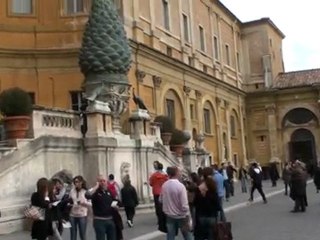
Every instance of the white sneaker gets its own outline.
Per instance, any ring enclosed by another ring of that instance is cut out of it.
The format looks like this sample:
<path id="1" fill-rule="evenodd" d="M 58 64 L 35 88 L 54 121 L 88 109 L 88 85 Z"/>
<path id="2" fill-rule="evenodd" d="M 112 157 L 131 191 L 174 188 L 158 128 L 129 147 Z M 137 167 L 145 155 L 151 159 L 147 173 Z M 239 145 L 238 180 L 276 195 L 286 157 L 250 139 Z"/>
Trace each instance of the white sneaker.
<path id="1" fill-rule="evenodd" d="M 128 220 L 127 223 L 130 228 L 134 227 L 133 226 L 133 224 L 131 220 Z"/>

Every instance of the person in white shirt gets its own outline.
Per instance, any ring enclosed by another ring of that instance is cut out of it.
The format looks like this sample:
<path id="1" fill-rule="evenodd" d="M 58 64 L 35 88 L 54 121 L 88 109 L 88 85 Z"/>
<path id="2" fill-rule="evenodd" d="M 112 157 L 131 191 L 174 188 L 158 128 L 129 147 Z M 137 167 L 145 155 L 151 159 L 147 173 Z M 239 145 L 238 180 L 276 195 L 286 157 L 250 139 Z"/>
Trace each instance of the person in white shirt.
<path id="1" fill-rule="evenodd" d="M 80 238 L 82 240 L 86 240 L 86 233 L 87 221 L 88 209 L 91 205 L 91 202 L 87 200 L 85 194 L 86 196 L 87 191 L 86 187 L 86 183 L 82 176 L 76 176 L 73 180 L 74 187 L 72 189 L 69 196 L 72 201 L 72 206 L 70 214 L 70 219 L 71 227 L 70 231 L 71 235 L 71 240 L 77 240 L 77 231 L 79 228 L 79 232 Z"/>
<path id="2" fill-rule="evenodd" d="M 223 164 L 222 162 L 221 167 L 220 173 L 222 174 L 222 175 L 224 179 L 224 181 L 225 195 L 226 201 L 229 201 L 230 193 L 230 185 L 228 176 L 227 171 L 227 169 L 224 162 Z"/>

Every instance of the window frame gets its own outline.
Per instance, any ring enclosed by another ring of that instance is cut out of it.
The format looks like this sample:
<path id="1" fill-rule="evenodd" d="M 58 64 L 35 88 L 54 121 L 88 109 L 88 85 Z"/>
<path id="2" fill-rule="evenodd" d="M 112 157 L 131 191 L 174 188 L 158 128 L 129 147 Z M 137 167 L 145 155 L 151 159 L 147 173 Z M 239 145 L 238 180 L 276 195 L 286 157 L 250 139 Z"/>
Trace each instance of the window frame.
<path id="1" fill-rule="evenodd" d="M 225 44 L 225 50 L 226 60 L 225 58 L 226 62 L 225 61 L 226 65 L 231 66 L 231 61 L 230 48 L 229 44 Z"/>
<path id="2" fill-rule="evenodd" d="M 209 108 L 203 108 L 203 112 L 204 124 L 204 132 L 207 134 L 212 134 L 211 118 L 211 112 Z"/>
<path id="3" fill-rule="evenodd" d="M 163 24 L 164 28 L 166 31 L 170 31 L 171 27 L 170 14 L 170 10 L 169 1 L 167 0 L 162 0 L 163 19 Z M 165 11 L 166 10 L 168 11 Z"/>
<path id="4" fill-rule="evenodd" d="M 217 36 L 213 36 L 213 42 L 214 56 L 215 60 L 218 60 L 219 62 L 220 58 L 219 44 L 219 40 Z"/>
<path id="5" fill-rule="evenodd" d="M 175 102 L 173 99 L 167 98 L 165 99 L 166 107 L 166 113 L 167 117 L 171 119 L 171 120 L 175 127 Z M 172 107 L 172 112 L 169 111 L 169 105 L 173 106 Z"/>
<path id="6" fill-rule="evenodd" d="M 90 0 L 82 0 L 83 2 L 83 10 L 82 12 L 70 13 L 67 12 L 66 6 L 65 4 L 67 0 L 60 0 L 60 7 L 61 17 L 65 17 L 65 18 L 77 16 L 87 16 L 89 14 Z M 79 0 L 74 0 L 77 1 Z"/>
<path id="7" fill-rule="evenodd" d="M 71 108 L 70 109 L 74 111 L 81 111 L 81 106 L 84 102 L 82 101 L 86 99 L 82 97 L 84 92 L 80 90 L 72 90 L 74 91 L 69 91 L 70 101 Z M 73 104 L 72 100 L 73 94 L 78 94 L 77 99 L 78 97 L 77 102 L 78 100 L 77 104 Z M 78 109 L 76 109 L 72 108 L 76 105 L 78 106 Z"/>
<path id="8" fill-rule="evenodd" d="M 203 26 L 199 24 L 198 28 L 199 32 L 199 37 L 200 49 L 202 52 L 206 52 L 206 43 L 205 34 L 205 30 Z"/>
<path id="9" fill-rule="evenodd" d="M 236 117 L 233 115 L 231 115 L 230 118 L 230 134 L 232 138 L 236 138 L 237 136 L 237 130 Z"/>
<path id="10" fill-rule="evenodd" d="M 7 15 L 10 17 L 27 17 L 32 18 L 36 17 L 36 0 L 30 0 L 31 2 L 31 13 L 17 13 L 13 12 L 13 0 L 7 0 Z"/>
<path id="11" fill-rule="evenodd" d="M 191 43 L 190 38 L 191 40 L 190 33 L 190 29 L 189 18 L 187 14 L 183 13 L 182 14 L 183 29 L 183 33 L 184 41 L 188 43 Z M 186 19 L 186 23 L 185 21 Z"/>

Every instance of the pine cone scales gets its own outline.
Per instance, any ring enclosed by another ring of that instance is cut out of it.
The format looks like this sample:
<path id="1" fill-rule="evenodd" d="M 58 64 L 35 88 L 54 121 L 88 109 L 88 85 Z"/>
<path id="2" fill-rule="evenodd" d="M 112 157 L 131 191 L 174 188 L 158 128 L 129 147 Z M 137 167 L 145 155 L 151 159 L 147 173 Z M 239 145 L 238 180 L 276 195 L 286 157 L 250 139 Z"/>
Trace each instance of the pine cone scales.
<path id="1" fill-rule="evenodd" d="M 111 0 L 94 0 L 92 7 L 92 11 L 83 36 L 82 47 L 80 51 L 79 62 L 82 73 L 86 76 L 89 72 L 94 73 L 112 73 L 127 74 L 130 68 L 131 60 L 131 53 L 125 31 Z"/>

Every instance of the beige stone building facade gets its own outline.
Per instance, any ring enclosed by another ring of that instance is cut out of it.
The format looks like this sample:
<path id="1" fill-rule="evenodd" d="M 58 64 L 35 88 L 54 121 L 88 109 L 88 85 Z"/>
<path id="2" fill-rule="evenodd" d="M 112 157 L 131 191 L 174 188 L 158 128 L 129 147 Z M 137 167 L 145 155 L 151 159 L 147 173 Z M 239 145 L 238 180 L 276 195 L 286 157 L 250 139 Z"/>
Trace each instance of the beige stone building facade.
<path id="1" fill-rule="evenodd" d="M 314 84 L 299 87 L 283 84 L 289 78 L 296 79 L 296 75 L 303 79 L 310 72 L 283 74 L 282 41 L 284 35 L 271 20 L 267 18 L 243 23 L 218 0 L 113 0 L 123 21 L 132 49 L 132 67 L 129 74 L 129 79 L 136 94 L 142 98 L 152 116 L 166 114 L 173 120 L 177 128 L 189 131 L 193 137 L 190 146 L 195 146 L 194 140 L 201 134 L 205 137 L 204 145 L 210 156 L 211 161 L 219 163 L 226 160 L 232 160 L 237 167 L 251 159 L 256 159 L 266 166 L 272 157 L 287 160 L 300 154 L 292 151 L 296 148 L 291 134 L 300 127 L 304 127 L 314 135 L 312 155 L 316 159 L 318 137 L 317 130 L 318 113 L 317 109 L 318 91 Z M 91 0 L 59 0 L 45 3 L 39 0 L 25 0 L 23 4 L 15 0 L 8 0 L 0 2 L 0 85 L 1 91 L 10 87 L 17 86 L 26 89 L 32 97 L 34 104 L 78 110 L 81 103 L 81 85 L 83 78 L 78 66 L 78 51 L 81 46 L 81 37 L 90 9 Z M 309 109 L 314 117 L 309 126 L 292 126 L 285 121 L 288 112 L 298 103 L 297 108 Z M 130 108 L 123 120 L 123 130 L 128 129 L 127 118 L 135 107 L 134 103 L 130 101 Z"/>

